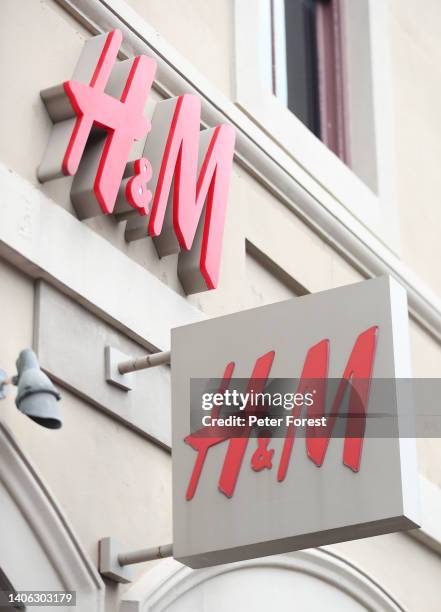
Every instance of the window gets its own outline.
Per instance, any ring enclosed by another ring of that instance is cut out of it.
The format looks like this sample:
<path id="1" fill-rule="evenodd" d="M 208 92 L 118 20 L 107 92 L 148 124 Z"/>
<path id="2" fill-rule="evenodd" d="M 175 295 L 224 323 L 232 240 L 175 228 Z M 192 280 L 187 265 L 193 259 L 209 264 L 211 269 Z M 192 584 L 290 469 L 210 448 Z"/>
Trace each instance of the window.
<path id="1" fill-rule="evenodd" d="M 399 251 L 399 241 L 394 176 L 394 150 L 392 96 L 389 63 L 387 3 L 370 0 L 234 0 L 235 13 L 234 94 L 235 103 L 269 136 L 279 150 L 268 143 L 268 154 L 286 168 L 290 175 L 346 226 L 364 233 L 364 228 L 375 234 L 392 250 Z"/>
<path id="2" fill-rule="evenodd" d="M 345 127 L 345 69 L 343 55 L 343 16 L 339 0 L 270 0 L 268 4 L 269 22 L 268 34 L 271 38 L 271 74 L 267 76 L 273 94 L 285 104 L 305 126 L 319 138 L 342 160 L 349 165 L 349 150 Z"/>

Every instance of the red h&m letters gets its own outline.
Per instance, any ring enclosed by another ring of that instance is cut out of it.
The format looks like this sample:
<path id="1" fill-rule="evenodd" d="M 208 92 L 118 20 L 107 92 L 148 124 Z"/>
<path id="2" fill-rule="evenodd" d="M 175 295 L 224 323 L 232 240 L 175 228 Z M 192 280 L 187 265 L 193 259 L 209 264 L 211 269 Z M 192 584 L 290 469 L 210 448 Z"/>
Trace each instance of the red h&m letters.
<path id="1" fill-rule="evenodd" d="M 102 214 L 115 214 L 117 219 L 127 221 L 125 237 L 129 242 L 151 235 L 160 256 L 179 252 L 178 274 L 187 294 L 216 288 L 219 278 L 223 235 L 235 139 L 234 128 L 225 124 L 200 132 L 200 102 L 196 96 L 187 94 L 157 103 L 151 123 L 144 115 L 146 103 L 156 71 L 156 61 L 143 55 L 123 61 L 116 61 L 122 42 L 122 32 L 116 31 L 90 39 L 85 46 L 71 80 L 42 92 L 41 97 L 54 124 L 44 158 L 38 172 L 39 180 L 45 181 L 65 175 L 74 175 L 71 192 L 72 202 L 80 220 Z M 142 158 L 130 159 L 134 142 L 146 139 Z"/>
<path id="2" fill-rule="evenodd" d="M 356 340 L 341 378 L 327 421 L 326 431 L 318 436 L 314 428 L 308 428 L 306 436 L 306 447 L 308 456 L 319 468 L 323 463 L 334 426 L 348 383 L 352 382 L 349 399 L 349 413 L 357 418 L 348 418 L 343 453 L 343 463 L 355 472 L 360 470 L 361 456 L 370 386 L 376 349 L 378 328 L 373 326 L 361 333 Z M 241 437 L 235 438 L 228 434 L 219 437 L 204 436 L 204 427 L 184 440 L 198 453 L 186 493 L 188 502 L 194 497 L 209 448 L 222 442 L 229 440 L 218 484 L 219 490 L 228 497 L 233 496 L 249 439 L 250 428 L 241 433 Z M 312 380 L 319 383 L 314 403 L 307 408 L 309 418 L 325 416 L 326 380 L 328 375 L 330 346 L 329 340 L 325 339 L 310 348 L 306 356 L 297 392 L 305 395 Z M 259 392 L 263 391 L 270 373 L 275 354 L 273 350 L 257 358 L 246 392 Z M 295 426 L 289 425 L 281 452 L 277 476 L 279 482 L 284 480 L 287 472 L 295 437 Z M 266 460 L 266 468 L 271 469 L 272 465 L 271 461 L 274 453 L 268 450 L 268 439 L 258 439 L 258 448 L 252 459 L 252 468 L 258 472 L 262 467 L 261 460 Z M 228 388 L 234 369 L 235 363 L 231 361 L 226 367 L 220 392 Z M 292 415 L 299 418 L 302 406 L 294 406 Z"/>

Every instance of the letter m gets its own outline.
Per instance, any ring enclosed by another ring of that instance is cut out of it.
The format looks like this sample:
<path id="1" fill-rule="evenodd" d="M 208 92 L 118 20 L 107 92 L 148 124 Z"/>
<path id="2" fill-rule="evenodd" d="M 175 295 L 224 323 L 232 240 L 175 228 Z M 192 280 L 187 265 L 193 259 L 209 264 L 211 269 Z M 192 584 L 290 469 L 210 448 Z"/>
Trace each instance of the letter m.
<path id="1" fill-rule="evenodd" d="M 234 128 L 225 124 L 200 132 L 200 103 L 197 97 L 189 94 L 157 103 L 152 121 L 152 129 L 147 139 L 143 155 L 151 162 L 153 173 L 149 187 L 153 194 L 152 208 L 148 219 L 130 214 L 126 228 L 126 240 L 131 241 L 152 235 L 160 257 L 180 251 L 178 266 L 178 275 L 187 294 L 216 288 L 219 278 L 222 244 L 235 139 Z"/>
<path id="2" fill-rule="evenodd" d="M 378 328 L 374 325 L 360 334 L 356 340 L 337 388 L 330 412 L 327 416 L 327 427 L 309 427 L 306 433 L 307 456 L 319 467 L 323 464 L 332 432 L 349 382 L 350 384 L 349 405 L 343 453 L 343 463 L 355 472 L 359 471 L 365 427 L 365 422 L 375 353 Z M 306 393 L 315 389 L 314 402 L 307 410 L 307 416 L 311 418 L 325 417 L 326 389 L 329 365 L 330 341 L 325 339 L 310 348 L 306 356 L 297 392 Z M 291 425 L 288 429 L 282 450 L 278 471 L 278 481 L 284 481 L 287 472 L 295 437 L 295 427 Z M 292 414 L 296 418 L 300 417 L 302 406 L 293 408 Z"/>

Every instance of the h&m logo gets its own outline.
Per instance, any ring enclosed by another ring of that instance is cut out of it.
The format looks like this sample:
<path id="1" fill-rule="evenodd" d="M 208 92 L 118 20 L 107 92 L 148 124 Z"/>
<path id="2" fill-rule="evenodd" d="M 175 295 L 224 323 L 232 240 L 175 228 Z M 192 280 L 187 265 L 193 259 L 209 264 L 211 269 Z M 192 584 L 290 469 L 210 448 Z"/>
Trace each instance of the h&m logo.
<path id="1" fill-rule="evenodd" d="M 377 343 L 378 327 L 373 325 L 358 336 L 353 347 L 340 380 L 327 420 L 325 432 L 318 435 L 314 430 L 306 431 L 306 448 L 308 457 L 319 467 L 323 464 L 336 419 L 343 400 L 348 383 L 352 383 L 349 398 L 349 415 L 357 417 L 347 419 L 343 456 L 343 464 L 355 472 L 359 472 L 365 427 L 365 420 Z M 191 501 L 195 494 L 209 449 L 213 446 L 228 440 L 228 445 L 218 483 L 219 490 L 229 498 L 233 496 L 249 440 L 250 426 L 238 438 L 227 434 L 216 437 L 207 434 L 203 428 L 185 438 L 185 442 L 198 452 L 186 493 L 186 500 Z M 308 350 L 304 363 L 297 392 L 306 395 L 310 381 L 318 382 L 314 403 L 307 408 L 308 417 L 315 418 L 325 416 L 326 389 L 329 367 L 330 343 L 328 339 L 323 339 Z M 269 377 L 275 355 L 275 351 L 270 351 L 257 359 L 248 384 L 247 393 L 261 393 Z M 282 482 L 286 477 L 295 438 L 295 426 L 289 424 L 280 455 L 277 476 L 278 482 Z M 251 464 L 254 470 L 271 469 L 274 450 L 268 450 L 269 438 L 257 438 L 258 446 L 251 459 Z M 226 367 L 219 393 L 223 392 L 227 389 L 235 368 L 234 362 L 230 362 Z M 295 419 L 299 417 L 302 406 L 293 406 L 292 413 Z"/>
<path id="2" fill-rule="evenodd" d="M 117 30 L 92 38 L 86 43 L 71 80 L 40 93 L 54 125 L 38 175 L 42 182 L 62 176 L 74 176 L 71 192 L 71 199 L 80 220 L 102 214 L 115 214 L 117 219 L 127 221 L 125 236 L 128 241 L 152 236 L 160 257 L 179 252 L 178 275 L 187 294 L 216 288 L 219 278 L 222 243 L 235 139 L 234 129 L 226 123 L 200 132 L 200 101 L 196 96 L 187 94 L 160 102 L 155 107 L 152 123 L 143 115 L 156 70 L 156 61 L 143 55 L 123 61 L 116 61 L 122 40 L 122 33 Z M 147 137 L 142 156 L 134 161 L 129 161 L 134 143 Z"/>

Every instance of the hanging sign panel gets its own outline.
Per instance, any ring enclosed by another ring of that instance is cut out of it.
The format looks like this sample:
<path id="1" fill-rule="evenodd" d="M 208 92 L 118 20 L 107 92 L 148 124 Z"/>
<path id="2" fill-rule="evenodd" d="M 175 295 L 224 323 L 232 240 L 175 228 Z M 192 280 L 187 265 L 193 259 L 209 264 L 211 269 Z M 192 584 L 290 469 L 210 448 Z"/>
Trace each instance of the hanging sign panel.
<path id="1" fill-rule="evenodd" d="M 411 436 L 413 413 L 409 389 L 399 381 L 411 379 L 406 292 L 391 278 L 383 277 L 177 328 L 172 331 L 172 429 L 174 557 L 183 563 L 196 568 L 312 547 L 418 527 L 418 498 L 415 441 Z"/>

